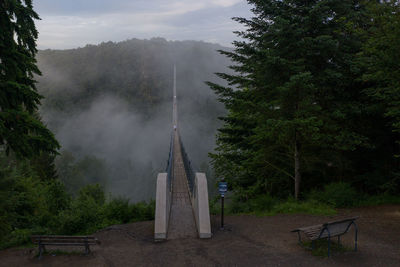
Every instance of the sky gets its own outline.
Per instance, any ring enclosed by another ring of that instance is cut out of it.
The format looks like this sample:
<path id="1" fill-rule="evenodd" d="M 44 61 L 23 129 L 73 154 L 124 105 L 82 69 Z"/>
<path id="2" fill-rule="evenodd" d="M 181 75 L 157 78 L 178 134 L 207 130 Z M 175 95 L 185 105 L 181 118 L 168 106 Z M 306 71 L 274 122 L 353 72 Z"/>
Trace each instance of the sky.
<path id="1" fill-rule="evenodd" d="M 213 43 L 218 43 L 225 46 L 232 46 L 232 41 L 239 39 L 232 31 L 242 30 L 243 26 L 230 18 L 235 17 L 251 17 L 250 7 L 245 0 L 33 0 L 34 8 L 41 18 L 36 24 L 39 34 L 38 49 L 66 49 L 82 47 L 88 44 L 97 44 L 110 41 L 116 42 L 134 38 L 143 39 L 149 39 L 155 37 L 162 37 L 168 40 L 200 40 Z"/>

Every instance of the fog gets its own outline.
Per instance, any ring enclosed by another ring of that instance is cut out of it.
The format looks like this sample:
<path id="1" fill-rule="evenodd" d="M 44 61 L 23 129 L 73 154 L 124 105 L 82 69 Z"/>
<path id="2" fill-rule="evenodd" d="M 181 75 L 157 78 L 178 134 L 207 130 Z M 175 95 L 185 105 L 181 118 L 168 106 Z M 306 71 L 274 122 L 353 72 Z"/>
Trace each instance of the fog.
<path id="1" fill-rule="evenodd" d="M 173 64 L 177 66 L 177 84 L 179 128 L 184 145 L 196 171 L 209 171 L 209 183 L 213 183 L 207 154 L 212 151 L 215 144 L 215 133 L 220 124 L 216 118 L 224 113 L 222 105 L 216 101 L 214 93 L 205 85 L 203 81 L 217 81 L 223 83 L 213 73 L 218 72 L 227 72 L 228 60 L 215 50 L 224 48 L 218 45 L 191 41 L 175 42 L 157 38 L 150 40 L 140 40 L 134 39 L 120 43 L 108 43 L 71 50 L 50 50 L 40 51 L 38 55 L 38 64 L 43 74 L 38 80 L 38 90 L 46 97 L 42 102 L 40 113 L 43 120 L 54 133 L 62 146 L 57 166 L 62 180 L 71 179 L 63 176 L 62 163 L 65 151 L 72 154 L 77 161 L 88 156 L 94 157 L 105 164 L 104 172 L 94 175 L 106 177 L 102 179 L 94 177 L 89 180 L 101 182 L 111 195 L 128 197 L 134 202 L 154 198 L 157 173 L 165 170 L 167 161 L 172 124 L 172 98 Z"/>

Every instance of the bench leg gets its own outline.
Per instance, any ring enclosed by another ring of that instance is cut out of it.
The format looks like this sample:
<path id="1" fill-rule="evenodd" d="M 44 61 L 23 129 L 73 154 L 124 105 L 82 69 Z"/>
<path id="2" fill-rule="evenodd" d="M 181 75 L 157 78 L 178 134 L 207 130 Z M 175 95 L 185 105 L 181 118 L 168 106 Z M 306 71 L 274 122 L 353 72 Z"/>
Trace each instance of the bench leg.
<path id="1" fill-rule="evenodd" d="M 86 244 L 85 247 L 85 255 L 88 255 L 90 253 L 90 249 L 88 244 Z"/>
<path id="2" fill-rule="evenodd" d="M 43 258 L 42 257 L 43 251 L 44 253 L 45 249 L 44 245 L 40 244 L 39 245 L 39 259 Z"/>
<path id="3" fill-rule="evenodd" d="M 300 232 L 297 232 L 298 236 L 298 243 L 301 245 L 302 244 Z"/>
<path id="4" fill-rule="evenodd" d="M 355 251 L 357 251 L 357 245 L 358 231 L 356 224 L 354 222 L 355 230 Z"/>
<path id="5" fill-rule="evenodd" d="M 328 237 L 328 257 L 330 257 L 330 251 L 331 243 L 330 234 Z"/>
<path id="6" fill-rule="evenodd" d="M 338 239 L 338 245 L 341 245 L 341 239 L 339 234 Z"/>

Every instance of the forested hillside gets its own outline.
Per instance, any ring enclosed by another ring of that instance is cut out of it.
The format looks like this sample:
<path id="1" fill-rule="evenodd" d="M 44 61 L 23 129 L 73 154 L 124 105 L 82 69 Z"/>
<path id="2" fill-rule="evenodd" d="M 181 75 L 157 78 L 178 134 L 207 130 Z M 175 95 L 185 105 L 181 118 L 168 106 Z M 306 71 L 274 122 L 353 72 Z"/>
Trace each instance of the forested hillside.
<path id="1" fill-rule="evenodd" d="M 209 80 L 218 81 L 212 73 L 226 71 L 230 61 L 215 50 L 224 48 L 218 45 L 192 41 L 174 42 L 159 38 L 148 40 L 134 39 L 118 43 L 109 42 L 70 50 L 51 50 L 39 51 L 37 56 L 39 69 L 44 73 L 38 78 L 38 91 L 46 97 L 42 102 L 40 113 L 44 121 L 55 134 L 62 147 L 61 154 L 56 160 L 58 174 L 71 193 L 77 192 L 80 187 L 85 184 L 98 182 L 114 195 L 125 195 L 133 201 L 149 199 L 154 196 L 156 174 L 165 168 L 168 155 L 171 128 L 172 108 L 173 67 L 176 63 L 180 130 L 189 154 L 197 169 L 208 170 L 208 153 L 213 149 L 215 132 L 218 126 L 217 117 L 223 114 L 223 107 L 215 99 L 215 94 L 203 83 Z"/>

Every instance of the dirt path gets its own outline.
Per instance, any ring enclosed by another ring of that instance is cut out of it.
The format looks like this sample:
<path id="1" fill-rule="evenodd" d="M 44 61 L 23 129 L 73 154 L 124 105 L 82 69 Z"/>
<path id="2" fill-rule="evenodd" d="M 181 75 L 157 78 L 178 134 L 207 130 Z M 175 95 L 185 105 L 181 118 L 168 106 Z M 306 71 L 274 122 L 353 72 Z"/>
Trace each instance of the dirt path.
<path id="1" fill-rule="evenodd" d="M 102 242 L 100 246 L 93 246 L 93 252 L 89 256 L 79 255 L 59 255 L 55 256 L 47 255 L 41 260 L 34 258 L 37 249 L 9 249 L 0 251 L 0 266 L 149 266 L 339 266 L 400 266 L 400 204 L 340 211 L 338 216 L 361 216 L 357 221 L 359 228 L 359 251 L 334 253 L 331 258 L 321 258 L 312 255 L 297 244 L 297 236 L 289 231 L 297 227 L 319 223 L 334 219 L 335 217 L 304 215 L 279 215 L 270 217 L 242 216 L 226 216 L 226 222 L 231 231 L 218 231 L 219 218 L 212 217 L 213 229 L 213 238 L 206 240 L 201 240 L 194 238 L 177 239 L 159 243 L 153 243 L 153 221 L 113 226 L 98 232 L 94 235 Z M 344 236 L 343 240 L 348 246 L 352 246 L 352 233 Z"/>

